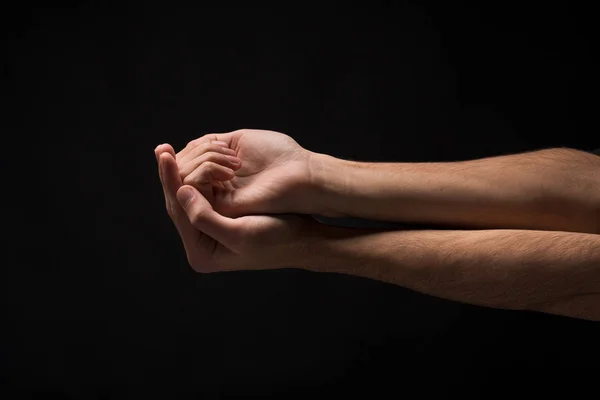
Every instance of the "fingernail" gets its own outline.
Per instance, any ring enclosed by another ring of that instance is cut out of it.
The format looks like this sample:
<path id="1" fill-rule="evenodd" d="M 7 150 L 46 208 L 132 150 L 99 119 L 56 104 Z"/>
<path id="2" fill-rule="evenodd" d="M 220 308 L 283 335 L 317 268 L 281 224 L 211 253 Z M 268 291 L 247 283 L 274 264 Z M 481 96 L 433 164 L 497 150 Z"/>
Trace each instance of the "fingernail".
<path id="1" fill-rule="evenodd" d="M 194 191 L 190 188 L 185 188 L 180 192 L 179 199 L 179 200 L 181 204 L 184 208 L 187 208 L 190 201 L 193 199 L 194 195 Z"/>

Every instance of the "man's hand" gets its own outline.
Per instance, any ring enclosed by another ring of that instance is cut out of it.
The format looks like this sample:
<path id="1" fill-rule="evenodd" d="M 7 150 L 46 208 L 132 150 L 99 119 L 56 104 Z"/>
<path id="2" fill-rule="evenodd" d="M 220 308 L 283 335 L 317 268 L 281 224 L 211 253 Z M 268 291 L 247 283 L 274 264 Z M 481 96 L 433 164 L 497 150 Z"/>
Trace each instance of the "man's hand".
<path id="1" fill-rule="evenodd" d="M 180 235 L 186 252 L 188 261 L 194 270 L 201 272 L 210 272 L 252 269 L 263 269 L 292 267 L 287 264 L 293 261 L 301 247 L 298 237 L 311 218 L 291 215 L 271 216 L 248 216 L 232 219 L 221 215 L 214 210 L 209 202 L 196 188 L 182 184 L 173 149 L 169 144 L 157 146 L 155 153 L 159 166 L 159 174 L 165 196 L 166 208 Z M 205 185 L 199 189 L 206 191 Z"/>
<path id="2" fill-rule="evenodd" d="M 185 183 L 200 187 L 205 183 L 211 183 L 203 193 L 218 213 L 232 217 L 254 214 L 272 214 L 288 212 L 336 217 L 349 216 L 373 220 L 482 229 L 522 229 L 600 233 L 600 157 L 576 149 L 560 148 L 456 162 L 420 162 L 380 163 L 348 161 L 302 149 L 290 136 L 270 131 L 240 130 L 229 133 L 206 135 L 190 143 L 176 158 Z M 242 165 L 227 164 L 226 156 L 235 152 Z"/>
<path id="3" fill-rule="evenodd" d="M 272 131 L 244 129 L 222 134 L 209 134 L 192 141 L 175 156 L 183 184 L 205 189 L 202 192 L 219 214 L 233 218 L 251 214 L 262 214 L 291 213 L 308 214 L 315 213 L 313 188 L 311 180 L 311 152 L 301 147 L 297 142 L 287 135 Z"/>
<path id="4" fill-rule="evenodd" d="M 583 233 L 504 229 L 478 230 L 427 230 L 401 231 L 346 229 L 319 224 L 308 217 L 292 216 L 246 216 L 232 219 L 218 214 L 203 195 L 192 186 L 183 186 L 172 146 L 162 144 L 156 151 L 167 209 L 181 236 L 190 265 L 198 272 L 295 267 L 318 272 L 344 273 L 388 282 L 430 295 L 466 303 L 499 308 L 534 310 L 600 322 L 599 291 L 600 240 L 598 235 Z M 200 191 L 205 192 L 211 184 L 201 184 Z"/>

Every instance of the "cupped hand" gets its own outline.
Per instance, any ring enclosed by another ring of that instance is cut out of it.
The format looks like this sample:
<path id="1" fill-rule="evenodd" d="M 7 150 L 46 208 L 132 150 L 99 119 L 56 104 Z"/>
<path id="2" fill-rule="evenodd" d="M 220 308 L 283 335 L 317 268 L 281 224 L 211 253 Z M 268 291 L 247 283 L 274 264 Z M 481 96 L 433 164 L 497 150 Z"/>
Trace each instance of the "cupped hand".
<path id="1" fill-rule="evenodd" d="M 199 189 L 182 183 L 173 148 L 166 143 L 156 148 L 155 153 L 159 166 L 159 174 L 165 197 L 166 208 L 180 235 L 185 249 L 188 261 L 194 270 L 201 272 L 209 272 L 254 269 L 287 268 L 298 255 L 302 245 L 301 238 L 302 232 L 311 221 L 309 217 L 290 215 L 271 216 L 255 215 L 236 218 L 229 218 L 217 213 L 201 192 L 210 191 L 209 185 L 203 184 Z"/>
<path id="2" fill-rule="evenodd" d="M 217 134 L 208 134 L 192 141 L 175 156 L 183 183 L 198 188 L 217 212 L 224 216 L 233 217 L 255 214 L 299 213 L 310 214 L 314 209 L 311 179 L 311 152 L 302 147 L 288 135 L 273 131 L 243 129 L 227 133 Z"/>

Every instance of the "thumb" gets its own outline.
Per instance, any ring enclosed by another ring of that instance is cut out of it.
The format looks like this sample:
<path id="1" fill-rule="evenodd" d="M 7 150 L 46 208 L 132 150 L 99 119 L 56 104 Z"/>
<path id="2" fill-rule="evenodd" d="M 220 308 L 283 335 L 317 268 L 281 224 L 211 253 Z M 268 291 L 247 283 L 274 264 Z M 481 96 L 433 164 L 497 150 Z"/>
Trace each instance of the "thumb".
<path id="1" fill-rule="evenodd" d="M 189 185 L 185 185 L 179 188 L 176 195 L 179 202 L 185 211 L 191 224 L 197 229 L 209 236 L 229 249 L 234 250 L 239 242 L 239 230 L 235 220 L 223 216 L 216 212 L 205 197 L 195 188 Z"/>

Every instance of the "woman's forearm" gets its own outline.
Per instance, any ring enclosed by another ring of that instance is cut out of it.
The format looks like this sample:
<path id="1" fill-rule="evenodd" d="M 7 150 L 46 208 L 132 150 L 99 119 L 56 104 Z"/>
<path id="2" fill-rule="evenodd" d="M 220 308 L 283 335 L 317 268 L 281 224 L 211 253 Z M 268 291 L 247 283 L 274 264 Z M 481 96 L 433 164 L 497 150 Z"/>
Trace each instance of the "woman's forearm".
<path id="1" fill-rule="evenodd" d="M 315 223 L 302 240 L 304 250 L 302 267 L 312 271 L 341 273 L 360 276 L 396 284 L 423 293 L 451 300 L 489 307 L 540 311 L 580 318 L 600 321 L 600 236 L 591 234 L 549 231 L 507 230 L 480 230 L 472 231 L 450 230 L 381 231 L 339 228 Z"/>
<path id="2" fill-rule="evenodd" d="M 372 163 L 341 160 L 324 154 L 313 154 L 313 170 L 318 208 L 323 215 L 343 217 L 348 216 L 387 221 L 432 224 L 444 224 L 456 227 L 555 230 L 591 233 L 600 233 L 600 156 L 572 149 L 558 148 L 526 153 L 455 162 L 407 163 Z"/>

